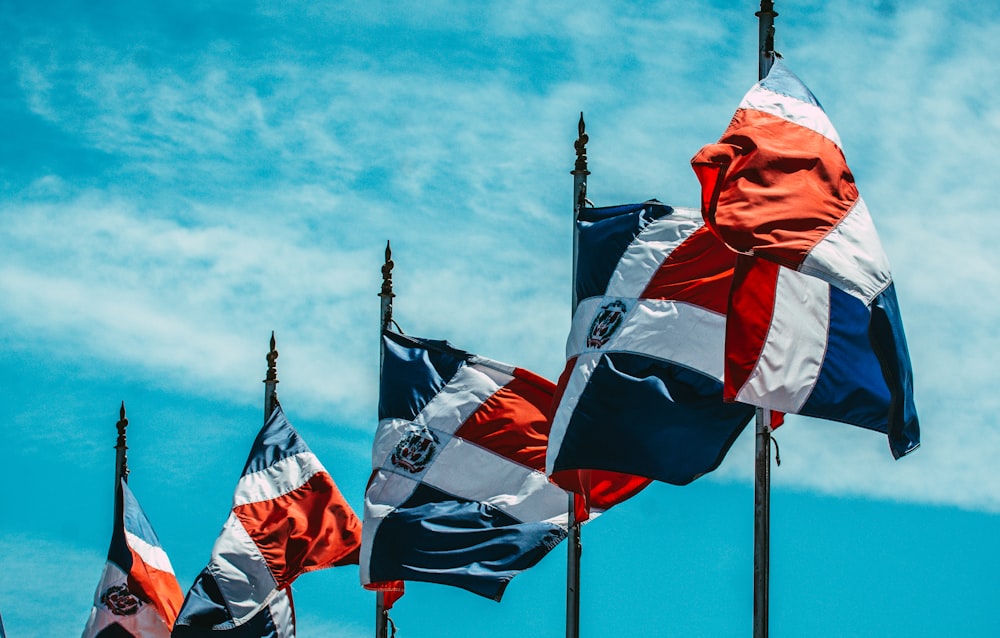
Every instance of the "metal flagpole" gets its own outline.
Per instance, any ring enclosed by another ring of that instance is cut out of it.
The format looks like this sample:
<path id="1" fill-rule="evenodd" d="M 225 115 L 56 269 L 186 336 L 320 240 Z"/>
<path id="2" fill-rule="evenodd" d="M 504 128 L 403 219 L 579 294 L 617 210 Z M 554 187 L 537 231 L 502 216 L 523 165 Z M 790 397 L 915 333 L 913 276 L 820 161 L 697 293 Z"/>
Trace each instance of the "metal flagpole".
<path id="1" fill-rule="evenodd" d="M 389 328 L 392 322 L 392 301 L 395 295 L 393 291 L 392 278 L 392 271 L 394 264 L 391 258 L 391 243 L 387 241 L 385 252 L 385 259 L 382 269 L 382 286 L 378 295 L 380 299 L 380 330 L 379 334 L 380 378 L 381 380 L 382 363 L 384 359 L 384 350 L 382 336 L 382 332 Z M 376 638 L 388 638 L 388 631 L 389 619 L 388 612 L 385 607 L 385 593 L 381 591 L 376 591 Z"/>
<path id="2" fill-rule="evenodd" d="M 769 534 L 770 512 L 770 453 L 771 431 L 770 411 L 759 407 L 755 411 L 756 436 L 755 441 L 754 573 L 753 638 L 768 638 L 769 587 Z M 773 62 L 774 40 L 774 19 L 778 14 L 774 10 L 773 0 L 761 0 L 760 10 L 754 14 L 759 18 L 759 58 L 758 81 L 765 78 Z"/>
<path id="3" fill-rule="evenodd" d="M 276 361 L 278 357 L 274 332 L 273 330 L 270 339 L 270 349 L 266 357 L 268 367 L 266 377 L 263 381 L 265 384 L 264 407 L 264 423 L 266 424 L 278 402 L 277 397 L 276 387 L 279 382 L 276 370 Z"/>
<path id="4" fill-rule="evenodd" d="M 579 638 L 580 568 L 582 548 L 581 527 L 575 516 L 575 497 L 571 492 L 568 499 L 569 529 L 567 564 L 566 633 L 567 638 Z M 573 268 L 572 291 L 572 312 L 575 312 L 578 301 L 576 289 L 578 238 L 577 220 L 581 209 L 586 201 L 587 177 L 590 173 L 587 167 L 586 145 L 589 139 L 585 131 L 585 122 L 582 111 L 578 124 L 578 137 L 574 145 L 576 153 L 575 169 L 570 173 L 574 176 L 573 197 Z"/>
<path id="5" fill-rule="evenodd" d="M 115 522 L 115 526 L 117 526 L 123 512 L 124 505 L 122 492 L 120 488 L 123 479 L 127 484 L 129 470 L 127 464 L 126 430 L 128 423 L 124 401 L 122 401 L 120 409 L 120 418 L 116 425 L 118 434 L 115 448 L 116 452 L 115 473 L 115 499 L 114 504 Z"/>

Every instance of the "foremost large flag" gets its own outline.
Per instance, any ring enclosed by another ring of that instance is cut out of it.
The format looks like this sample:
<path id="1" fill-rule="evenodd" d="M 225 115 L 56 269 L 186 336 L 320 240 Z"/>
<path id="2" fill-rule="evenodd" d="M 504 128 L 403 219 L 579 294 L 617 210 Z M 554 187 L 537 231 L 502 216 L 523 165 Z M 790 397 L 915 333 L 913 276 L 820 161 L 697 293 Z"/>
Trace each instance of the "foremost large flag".
<path id="1" fill-rule="evenodd" d="M 700 212 L 651 202 L 606 208 L 584 208 L 579 213 L 576 276 L 577 305 L 566 347 L 567 362 L 558 384 L 546 469 L 558 481 L 560 472 L 579 469 L 597 469 L 639 475 L 674 484 L 683 485 L 716 468 L 754 413 L 752 406 L 722 401 L 727 299 L 730 291 L 735 256 L 704 225 Z"/>
<path id="2" fill-rule="evenodd" d="M 384 353 L 379 408 L 380 421 L 373 447 L 373 472 L 366 491 L 360 575 L 365 587 L 385 581 L 412 580 L 456 586 L 498 601 L 514 575 L 536 564 L 567 535 L 569 494 L 546 479 L 544 462 L 549 426 L 547 415 L 555 385 L 530 372 L 458 350 L 443 341 L 424 340 L 385 331 L 383 338 Z M 601 479 L 600 488 L 591 494 L 591 508 L 598 512 L 644 487 L 645 480 L 615 481 Z"/>
<path id="3" fill-rule="evenodd" d="M 224 631 L 226 636 L 283 638 L 296 635 L 289 585 L 302 573 L 334 566 L 357 563 L 361 535 L 360 522 L 321 463 L 287 420 L 281 407 L 277 406 L 256 438 L 236 489 L 232 510 L 214 546 L 210 562 L 198 577 L 185 598 L 172 635 L 176 637 L 217 636 L 217 631 Z"/>
<path id="4" fill-rule="evenodd" d="M 104 572 L 96 591 L 90 616 L 83 633 L 83 638 L 107 638 L 125 636 L 160 638 L 168 637 L 180 607 L 183 596 L 169 560 L 158 539 L 153 528 L 127 484 L 123 479 L 118 487 L 119 493 L 116 502 L 116 520 Z"/>
<path id="5" fill-rule="evenodd" d="M 888 261 L 867 208 L 856 187 L 840 146 L 839 136 L 811 91 L 777 59 L 767 76 L 747 93 L 719 143 L 707 145 L 691 160 L 702 186 L 702 210 L 706 223 L 726 245 L 740 254 L 730 306 L 726 346 L 726 398 L 772 409 L 842 421 L 887 433 L 892 453 L 897 459 L 919 446 L 919 427 L 913 396 L 912 370 Z"/>

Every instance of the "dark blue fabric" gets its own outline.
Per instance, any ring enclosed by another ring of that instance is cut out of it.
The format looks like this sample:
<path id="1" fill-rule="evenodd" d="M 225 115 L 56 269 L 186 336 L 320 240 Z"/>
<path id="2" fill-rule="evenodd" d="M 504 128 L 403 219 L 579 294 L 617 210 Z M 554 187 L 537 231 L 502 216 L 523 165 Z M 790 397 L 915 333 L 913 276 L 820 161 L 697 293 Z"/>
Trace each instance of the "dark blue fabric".
<path id="1" fill-rule="evenodd" d="M 253 444 L 243 471 L 244 476 L 264 469 L 283 459 L 302 453 L 311 451 L 287 420 L 280 405 L 275 407 L 265 425 L 258 434 Z"/>
<path id="2" fill-rule="evenodd" d="M 97 633 L 95 638 L 143 638 L 141 637 L 137 637 L 117 623 L 113 623 Z M 3 638 L 3 633 L 0 629 L 0 638 Z"/>
<path id="3" fill-rule="evenodd" d="M 249 621 L 239 626 L 216 630 L 211 629 L 211 625 L 203 624 L 192 626 L 175 624 L 171 634 L 171 638 L 277 638 L 278 633 L 269 609 L 265 606 Z"/>
<path id="4" fill-rule="evenodd" d="M 827 351 L 816 385 L 799 414 L 832 420 L 867 428 L 887 434 L 891 451 L 896 459 L 919 446 L 919 428 L 912 392 L 912 372 L 893 287 L 891 286 L 876 299 L 871 311 L 862 301 L 830 285 L 830 313 Z"/>
<path id="5" fill-rule="evenodd" d="M 223 596 L 213 575 L 206 568 L 199 575 L 187 594 L 180 610 L 172 636 L 182 635 L 177 633 L 181 624 L 197 627 L 207 628 L 232 621 L 232 617 L 228 610 Z"/>
<path id="6" fill-rule="evenodd" d="M 372 581 L 408 580 L 429 582 L 460 587 L 479 595 L 499 601 L 508 582 L 518 573 L 535 565 L 546 553 L 566 536 L 566 530 L 554 524 L 540 522 L 522 523 L 488 504 L 462 500 L 422 484 L 404 504 L 383 520 L 373 540 L 370 569 Z"/>
<path id="7" fill-rule="evenodd" d="M 630 353 L 610 353 L 601 358 L 577 404 L 554 464 L 554 471 L 573 469 L 602 469 L 641 476 L 682 486 L 718 467 L 731 445 L 754 414 L 753 406 L 722 402 L 722 384 L 714 379 L 681 366 Z"/>
<path id="8" fill-rule="evenodd" d="M 576 274 L 576 291 L 578 300 L 605 294 L 609 281 L 626 249 L 646 224 L 672 212 L 672 208 L 655 201 L 644 203 L 601 208 L 582 208 L 578 217 L 578 244 Z"/>
<path id="9" fill-rule="evenodd" d="M 466 362 L 469 354 L 455 348 L 446 342 L 408 337 L 397 333 L 385 331 L 382 338 L 383 355 L 379 403 L 379 419 L 396 418 L 412 420 Z"/>
<path id="10" fill-rule="evenodd" d="M 124 478 L 117 489 L 115 505 L 115 521 L 108 553 L 108 559 L 119 567 L 128 575 L 131 571 L 133 560 L 132 555 L 128 548 L 125 536 L 124 519 L 127 508 L 126 503 L 127 497 L 124 495 L 126 491 L 133 502 L 135 501 L 134 497 L 125 485 Z"/>
<path id="11" fill-rule="evenodd" d="M 124 514 L 124 523 L 125 529 L 131 532 L 148 543 L 155 546 L 160 546 L 159 540 L 151 524 L 145 515 L 134 495 L 128 487 L 123 481 L 122 488 L 123 492 Z"/>
<path id="12" fill-rule="evenodd" d="M 875 352 L 881 364 L 884 377 L 888 383 L 891 399 L 889 411 L 888 435 L 892 453 L 897 459 L 918 447 L 920 439 L 918 418 L 913 396 L 913 374 L 894 285 L 892 284 L 873 301 L 870 335 Z"/>
<path id="13" fill-rule="evenodd" d="M 799 412 L 804 415 L 847 423 L 885 433 L 888 429 L 887 419 L 890 394 L 869 339 L 868 330 L 871 314 L 863 302 L 835 287 L 829 286 L 830 315 L 827 347 L 819 378 L 811 394 Z"/>

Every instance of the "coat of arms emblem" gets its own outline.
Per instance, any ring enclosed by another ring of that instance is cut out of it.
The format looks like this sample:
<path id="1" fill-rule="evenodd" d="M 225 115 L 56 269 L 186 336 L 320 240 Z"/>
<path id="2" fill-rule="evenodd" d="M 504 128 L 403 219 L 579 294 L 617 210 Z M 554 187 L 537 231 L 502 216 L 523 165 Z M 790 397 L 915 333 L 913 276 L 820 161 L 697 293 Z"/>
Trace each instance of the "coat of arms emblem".
<path id="1" fill-rule="evenodd" d="M 592 321 L 586 342 L 586 346 L 590 348 L 601 348 L 606 344 L 621 325 L 628 308 L 623 301 L 619 299 L 602 306 Z"/>
<path id="2" fill-rule="evenodd" d="M 395 446 L 390 458 L 391 463 L 412 473 L 418 473 L 425 469 L 437 450 L 438 437 L 425 426 L 411 426 Z"/>
<path id="3" fill-rule="evenodd" d="M 115 615 L 123 616 L 132 615 L 138 612 L 141 602 L 128 588 L 126 584 L 120 584 L 111 586 L 101 594 L 101 602 Z"/>

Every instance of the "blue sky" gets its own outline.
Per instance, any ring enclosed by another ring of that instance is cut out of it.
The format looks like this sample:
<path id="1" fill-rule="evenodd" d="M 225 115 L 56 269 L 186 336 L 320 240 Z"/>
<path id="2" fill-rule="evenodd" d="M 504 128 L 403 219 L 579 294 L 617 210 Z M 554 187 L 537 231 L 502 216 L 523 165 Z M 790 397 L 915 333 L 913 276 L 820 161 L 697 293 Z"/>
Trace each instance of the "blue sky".
<path id="1" fill-rule="evenodd" d="M 580 110 L 589 122 L 590 198 L 600 206 L 656 198 L 675 205 L 698 205 L 698 184 L 687 162 L 702 145 L 716 141 L 757 72 L 754 2 L 369 2 L 35 3 L 0 0 L 0 382 L 6 418 L 0 513 L 0 612 L 10 638 L 75 636 L 82 631 L 110 541 L 115 428 L 122 399 L 128 408 L 130 485 L 153 523 L 185 590 L 207 561 L 260 419 L 270 330 L 278 333 L 280 395 L 285 411 L 360 513 L 376 419 L 378 293 L 385 240 L 394 244 L 397 319 L 408 334 L 448 339 L 459 347 L 556 377 L 569 324 L 573 141 Z M 1000 396 L 995 389 L 995 353 L 1000 350 L 995 182 L 1000 144 L 1000 7 L 959 1 L 778 1 L 776 48 L 822 102 L 837 128 L 892 265 L 915 371 L 924 445 L 907 459 L 892 461 L 884 436 L 846 426 L 791 417 L 777 433 L 783 464 L 773 469 L 771 636 L 997 636 L 1000 518 Z M 752 610 L 753 440 L 744 433 L 718 471 L 684 488 L 656 484 L 584 529 L 582 635 L 749 636 Z M 440 586 L 413 584 L 392 614 L 403 637 L 563 636 L 565 548 L 560 546 L 535 568 L 514 579 L 501 604 Z M 350 567 L 304 575 L 294 587 L 301 638 L 373 635 L 374 601 Z"/>

